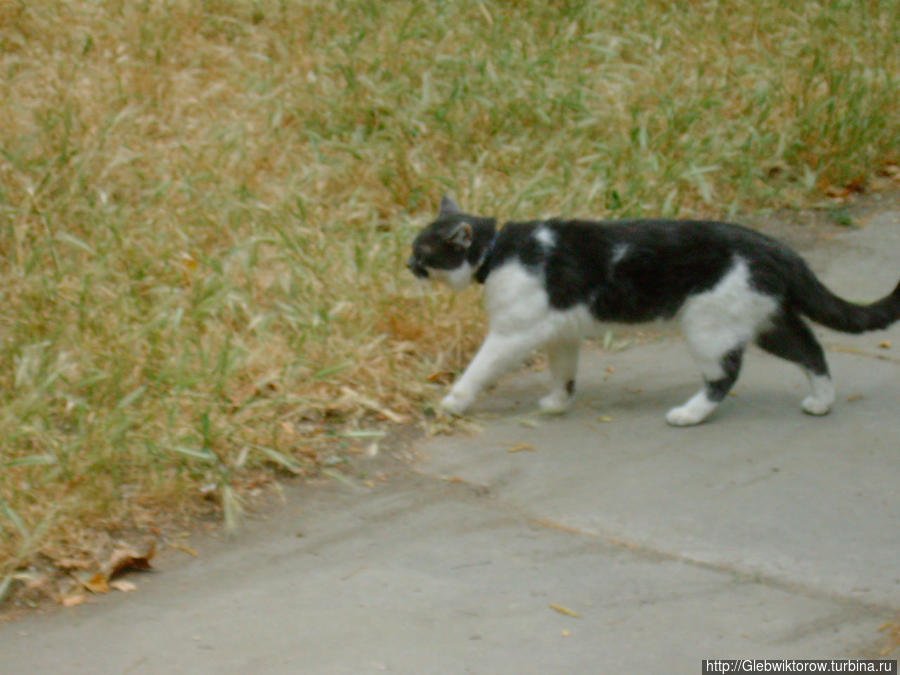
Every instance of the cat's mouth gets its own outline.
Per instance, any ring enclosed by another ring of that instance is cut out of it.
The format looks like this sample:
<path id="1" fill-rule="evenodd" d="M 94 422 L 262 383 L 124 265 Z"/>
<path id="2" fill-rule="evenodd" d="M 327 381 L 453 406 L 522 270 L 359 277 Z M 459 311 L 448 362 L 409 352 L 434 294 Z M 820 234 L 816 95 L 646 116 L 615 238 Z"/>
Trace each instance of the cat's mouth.
<path id="1" fill-rule="evenodd" d="M 413 256 L 408 259 L 406 264 L 407 268 L 419 279 L 427 279 L 429 275 L 427 268 L 422 265 Z"/>

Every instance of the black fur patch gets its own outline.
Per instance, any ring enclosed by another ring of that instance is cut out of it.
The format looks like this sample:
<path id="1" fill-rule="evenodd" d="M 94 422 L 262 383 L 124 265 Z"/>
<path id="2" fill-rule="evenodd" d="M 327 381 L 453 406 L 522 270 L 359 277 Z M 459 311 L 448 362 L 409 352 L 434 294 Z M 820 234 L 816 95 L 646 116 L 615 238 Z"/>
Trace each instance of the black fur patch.
<path id="1" fill-rule="evenodd" d="M 733 386 L 739 374 L 742 362 L 743 352 L 743 348 L 738 348 L 727 353 L 721 360 L 721 366 L 724 372 L 723 376 L 716 380 L 706 382 L 707 395 L 710 401 L 721 402 L 727 395 Z"/>
<path id="2" fill-rule="evenodd" d="M 791 312 L 784 312 L 777 319 L 771 329 L 757 337 L 756 343 L 766 351 L 774 355 L 796 363 L 816 375 L 821 376 L 828 375 L 829 371 L 823 349 L 811 330 L 801 319 Z"/>
<path id="3" fill-rule="evenodd" d="M 596 319 L 631 323 L 672 317 L 690 295 L 712 288 L 734 264 L 735 255 L 748 261 L 753 283 L 759 290 L 777 298 L 783 297 L 787 289 L 784 273 L 792 268 L 798 259 L 792 251 L 766 236 L 735 225 L 697 221 L 672 221 L 658 220 L 603 222 L 553 220 L 544 222 L 508 223 L 500 230 L 489 265 L 491 271 L 514 257 L 527 267 L 543 272 L 551 306 L 563 310 L 579 304 L 587 305 Z M 554 233 L 555 245 L 543 247 L 535 238 L 535 232 L 540 226 Z"/>

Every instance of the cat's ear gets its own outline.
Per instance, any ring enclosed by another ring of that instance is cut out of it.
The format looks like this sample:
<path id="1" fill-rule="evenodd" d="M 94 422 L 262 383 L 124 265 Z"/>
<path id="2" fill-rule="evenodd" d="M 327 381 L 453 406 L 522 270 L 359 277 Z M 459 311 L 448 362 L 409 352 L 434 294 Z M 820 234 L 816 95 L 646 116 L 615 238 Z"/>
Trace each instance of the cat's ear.
<path id="1" fill-rule="evenodd" d="M 450 242 L 462 249 L 468 249 L 472 241 L 473 235 L 473 230 L 471 224 L 464 221 L 459 224 L 451 233 L 449 238 Z"/>
<path id="2" fill-rule="evenodd" d="M 441 197 L 439 209 L 439 216 L 445 216 L 459 214 L 461 211 L 457 204 L 446 194 Z"/>

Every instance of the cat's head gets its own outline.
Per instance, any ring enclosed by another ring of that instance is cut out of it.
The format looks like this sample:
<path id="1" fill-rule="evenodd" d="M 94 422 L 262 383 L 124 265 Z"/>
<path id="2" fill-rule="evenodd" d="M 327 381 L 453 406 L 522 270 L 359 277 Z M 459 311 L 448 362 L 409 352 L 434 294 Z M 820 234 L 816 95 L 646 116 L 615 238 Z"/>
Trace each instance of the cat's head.
<path id="1" fill-rule="evenodd" d="M 494 236 L 495 220 L 463 213 L 453 200 L 446 195 L 441 198 L 438 216 L 415 239 L 412 245 L 412 253 L 406 265 L 417 278 L 443 281 L 455 289 L 462 289 L 470 283 Z"/>

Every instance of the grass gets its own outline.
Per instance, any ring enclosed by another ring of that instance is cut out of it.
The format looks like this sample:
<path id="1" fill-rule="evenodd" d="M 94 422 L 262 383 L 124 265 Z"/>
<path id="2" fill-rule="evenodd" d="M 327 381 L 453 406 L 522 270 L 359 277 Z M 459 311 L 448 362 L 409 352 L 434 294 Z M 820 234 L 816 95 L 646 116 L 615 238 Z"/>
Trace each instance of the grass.
<path id="1" fill-rule="evenodd" d="M 423 295 L 402 267 L 410 239 L 446 190 L 472 210 L 512 218 L 563 213 L 594 217 L 731 215 L 763 208 L 817 204 L 845 186 L 862 189 L 880 170 L 900 163 L 900 15 L 893 0 L 549 2 L 282 1 L 169 0 L 164 2 L 0 0 L 0 596 L 10 585 L 11 574 L 36 558 L 88 553 L 99 535 L 127 526 L 151 527 L 158 515 L 191 508 L 211 489 L 231 522 L 248 488 L 279 473 L 310 474 L 337 462 L 379 424 L 418 417 L 441 390 L 427 376 L 459 368 L 479 337 L 477 293 Z"/>

